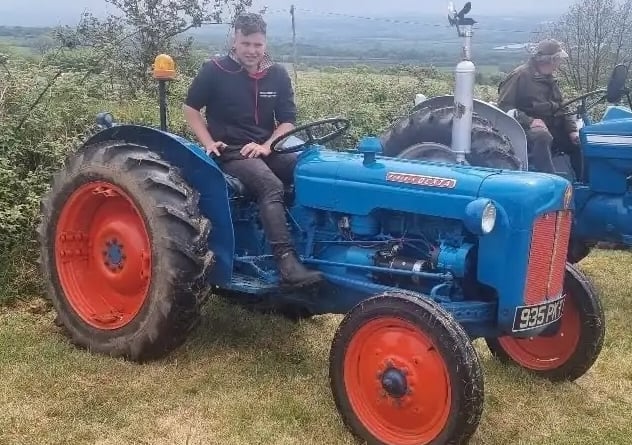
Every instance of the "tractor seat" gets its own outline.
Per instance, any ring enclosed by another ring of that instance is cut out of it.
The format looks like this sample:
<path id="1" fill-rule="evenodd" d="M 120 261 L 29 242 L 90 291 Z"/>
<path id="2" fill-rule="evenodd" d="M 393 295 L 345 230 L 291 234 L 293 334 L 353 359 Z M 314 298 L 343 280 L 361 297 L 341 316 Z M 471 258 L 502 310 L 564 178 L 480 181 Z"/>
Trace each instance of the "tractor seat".
<path id="1" fill-rule="evenodd" d="M 242 197 L 248 195 L 248 193 L 243 183 L 239 179 L 228 174 L 223 172 L 226 181 L 229 188 L 233 191 L 236 196 L 240 196 Z"/>
<path id="2" fill-rule="evenodd" d="M 223 174 L 229 189 L 229 193 L 232 198 L 246 198 L 250 199 L 254 198 L 248 191 L 243 183 L 239 179 L 224 172 L 222 172 Z M 284 196 L 286 203 L 290 203 L 293 198 L 294 194 L 294 185 L 284 185 Z"/>

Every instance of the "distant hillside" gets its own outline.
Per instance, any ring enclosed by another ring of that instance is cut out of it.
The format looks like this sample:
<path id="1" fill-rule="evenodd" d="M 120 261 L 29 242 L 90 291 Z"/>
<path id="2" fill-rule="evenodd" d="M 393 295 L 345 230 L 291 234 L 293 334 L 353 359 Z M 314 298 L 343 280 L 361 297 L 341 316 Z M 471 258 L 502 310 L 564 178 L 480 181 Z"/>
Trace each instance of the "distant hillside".
<path id="1" fill-rule="evenodd" d="M 300 62 L 315 64 L 326 63 L 361 63 L 378 64 L 395 62 L 444 66 L 452 66 L 459 56 L 461 42 L 454 28 L 449 26 L 446 16 L 397 16 L 377 18 L 373 20 L 343 16 L 302 15 L 299 10 L 296 19 L 296 38 Z M 473 41 L 474 58 L 478 64 L 498 66 L 517 64 L 527 55 L 524 46 L 531 38 L 538 25 L 553 18 L 549 16 L 515 17 L 477 17 Z M 277 56 L 287 58 L 292 55 L 292 32 L 290 15 L 281 15 L 277 13 L 268 16 L 270 41 Z M 229 30 L 226 26 L 203 27 L 192 32 L 200 49 L 223 50 Z"/>
<path id="2" fill-rule="evenodd" d="M 446 68 L 454 65 L 460 55 L 461 43 L 454 28 L 449 27 L 446 16 L 434 16 L 382 17 L 371 19 L 336 16 L 305 15 L 299 12 L 296 18 L 296 34 L 298 63 L 314 67 L 333 65 L 362 64 L 376 66 L 399 64 L 422 65 L 432 65 Z M 531 39 L 532 33 L 540 23 L 552 18 L 548 16 L 523 18 L 519 17 L 475 17 L 478 22 L 475 28 L 473 42 L 473 55 L 477 64 L 489 71 L 504 71 L 518 63 L 526 56 L 525 45 Z M 290 15 L 277 13 L 266 15 L 269 26 L 270 51 L 281 61 L 293 62 L 292 32 Z M 22 49 L 29 48 L 36 51 L 51 42 L 46 36 L 52 28 L 0 27 L 0 41 Z M 227 25 L 213 25 L 190 31 L 189 35 L 194 36 L 196 48 L 200 53 L 220 53 L 225 50 L 229 31 Z"/>

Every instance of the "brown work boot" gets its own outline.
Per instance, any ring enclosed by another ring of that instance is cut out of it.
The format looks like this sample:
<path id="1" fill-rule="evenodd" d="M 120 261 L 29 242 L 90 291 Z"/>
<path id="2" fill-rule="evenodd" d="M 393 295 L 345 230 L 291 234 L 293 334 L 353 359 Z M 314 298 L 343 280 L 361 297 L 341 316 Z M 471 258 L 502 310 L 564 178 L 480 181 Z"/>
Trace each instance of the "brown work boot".
<path id="1" fill-rule="evenodd" d="M 281 287 L 293 287 L 298 288 L 311 286 L 320 282 L 323 280 L 322 274 L 317 271 L 305 268 L 296 256 L 293 250 L 285 250 L 284 252 L 276 256 L 277 263 L 279 271 Z"/>

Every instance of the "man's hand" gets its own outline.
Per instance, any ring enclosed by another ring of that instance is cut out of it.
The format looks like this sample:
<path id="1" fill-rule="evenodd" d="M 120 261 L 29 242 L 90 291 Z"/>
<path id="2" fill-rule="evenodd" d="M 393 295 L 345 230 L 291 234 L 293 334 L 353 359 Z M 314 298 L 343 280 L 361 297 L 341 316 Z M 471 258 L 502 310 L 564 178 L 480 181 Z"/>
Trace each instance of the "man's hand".
<path id="1" fill-rule="evenodd" d="M 547 129 L 547 127 L 543 120 L 539 119 L 534 119 L 532 122 L 530 127 L 531 129 L 536 128 L 542 128 Z"/>
<path id="2" fill-rule="evenodd" d="M 225 148 L 226 144 L 220 141 L 216 141 L 209 144 L 205 145 L 205 150 L 208 155 L 212 153 L 219 157 L 221 155 L 219 150 Z"/>
<path id="3" fill-rule="evenodd" d="M 243 147 L 240 152 L 243 157 L 253 158 L 262 156 L 266 156 L 270 155 L 271 151 L 270 147 L 266 144 L 259 144 L 252 142 Z"/>
<path id="4" fill-rule="evenodd" d="M 572 132 L 570 133 L 569 134 L 569 138 L 573 144 L 579 145 L 580 141 L 579 132 Z"/>

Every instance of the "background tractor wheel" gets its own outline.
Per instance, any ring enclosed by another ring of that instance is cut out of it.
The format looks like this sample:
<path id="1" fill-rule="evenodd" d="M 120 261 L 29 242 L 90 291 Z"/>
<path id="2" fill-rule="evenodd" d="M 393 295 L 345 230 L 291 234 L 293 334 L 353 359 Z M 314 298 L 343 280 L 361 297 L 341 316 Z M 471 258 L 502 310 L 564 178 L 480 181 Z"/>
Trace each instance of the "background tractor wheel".
<path id="1" fill-rule="evenodd" d="M 415 146 L 428 145 L 441 146 L 448 150 L 452 142 L 452 124 L 454 111 L 452 106 L 437 109 L 423 108 L 411 114 L 396 121 L 381 137 L 385 156 L 409 159 L 440 160 L 448 155 L 444 151 L 440 156 L 436 150 L 414 148 Z M 486 120 L 474 113 L 472 120 L 471 147 L 471 153 L 466 157 L 469 165 L 514 170 L 521 169 L 521 163 L 515 155 L 509 139 L 501 134 Z"/>
<path id="2" fill-rule="evenodd" d="M 493 355 L 505 362 L 516 364 L 541 377 L 554 381 L 575 380 L 587 372 L 594 363 L 601 351 L 605 333 L 605 318 L 601 304 L 594 290 L 586 277 L 573 265 L 567 263 L 564 290 L 567 295 L 559 328 L 553 336 L 542 335 L 534 338 L 518 339 L 510 337 L 492 338 L 485 339 Z"/>
<path id="3" fill-rule="evenodd" d="M 198 213 L 199 194 L 187 185 L 174 168 L 145 147 L 122 143 L 111 142 L 89 146 L 69 157 L 65 168 L 55 176 L 51 190 L 42 203 L 42 221 L 38 231 L 41 250 L 40 264 L 47 291 L 58 314 L 58 321 L 73 343 L 94 352 L 140 361 L 159 357 L 181 344 L 197 322 L 202 301 L 195 295 L 214 259 L 206 246 L 211 223 Z"/>
<path id="4" fill-rule="evenodd" d="M 484 388 L 479 359 L 465 331 L 450 315 L 434 302 L 399 293 L 386 293 L 360 303 L 345 316 L 336 333 L 330 352 L 330 383 L 336 405 L 345 424 L 356 437 L 370 444 L 389 444 L 396 445 L 440 443 L 466 443 L 478 426 L 483 408 Z"/>

